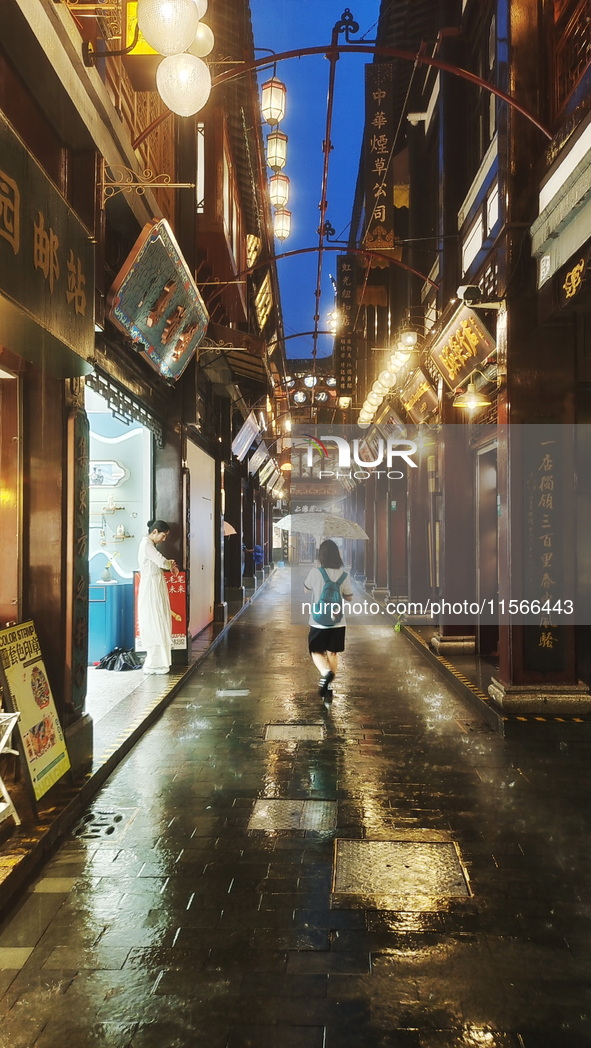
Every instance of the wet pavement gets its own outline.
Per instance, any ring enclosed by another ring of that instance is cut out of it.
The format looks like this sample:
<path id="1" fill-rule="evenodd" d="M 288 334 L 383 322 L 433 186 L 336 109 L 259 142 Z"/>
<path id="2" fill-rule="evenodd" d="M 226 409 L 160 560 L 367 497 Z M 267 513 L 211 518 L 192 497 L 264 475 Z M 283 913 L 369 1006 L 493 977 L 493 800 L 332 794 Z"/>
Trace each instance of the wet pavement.
<path id="1" fill-rule="evenodd" d="M 589 724 L 524 724 L 508 739 L 495 733 L 456 695 L 404 636 L 389 627 L 352 627 L 330 710 L 316 696 L 317 675 L 306 652 L 306 630 L 289 623 L 289 570 L 276 573 L 103 787 L 77 830 L 62 844 L 0 931 L 0 1048 L 248 1048 L 485 1048 L 569 1048 L 591 1044 L 591 874 L 589 870 L 589 793 L 591 737 Z"/>

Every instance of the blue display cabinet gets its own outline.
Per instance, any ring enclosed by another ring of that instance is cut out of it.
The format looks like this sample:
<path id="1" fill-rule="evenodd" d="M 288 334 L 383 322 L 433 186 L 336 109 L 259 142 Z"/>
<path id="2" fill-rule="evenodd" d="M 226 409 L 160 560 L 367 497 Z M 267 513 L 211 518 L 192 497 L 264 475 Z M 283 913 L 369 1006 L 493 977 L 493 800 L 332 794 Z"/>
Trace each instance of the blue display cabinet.
<path id="1" fill-rule="evenodd" d="M 91 584 L 89 588 L 89 638 L 88 661 L 91 665 L 97 662 L 116 647 L 127 649 L 134 647 L 134 615 L 133 584 L 131 583 L 111 582 Z"/>

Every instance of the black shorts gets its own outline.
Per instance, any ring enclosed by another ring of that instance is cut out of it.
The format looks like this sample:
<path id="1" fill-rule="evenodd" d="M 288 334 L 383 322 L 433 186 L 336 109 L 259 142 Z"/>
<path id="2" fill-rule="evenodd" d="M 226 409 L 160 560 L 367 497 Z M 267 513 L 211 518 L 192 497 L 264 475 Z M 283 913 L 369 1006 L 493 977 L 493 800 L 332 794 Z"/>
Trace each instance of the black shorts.
<path id="1" fill-rule="evenodd" d="M 324 628 L 310 627 L 308 638 L 308 648 L 310 653 L 322 653 L 327 652 L 336 653 L 343 652 L 345 648 L 345 626 Z"/>

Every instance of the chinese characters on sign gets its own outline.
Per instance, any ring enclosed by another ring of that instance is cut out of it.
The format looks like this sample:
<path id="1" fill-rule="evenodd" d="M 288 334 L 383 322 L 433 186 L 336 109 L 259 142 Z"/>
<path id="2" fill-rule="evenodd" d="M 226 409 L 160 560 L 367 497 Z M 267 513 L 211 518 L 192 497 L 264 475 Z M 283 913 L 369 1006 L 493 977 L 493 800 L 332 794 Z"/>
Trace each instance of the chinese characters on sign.
<path id="1" fill-rule="evenodd" d="M 181 572 L 175 577 L 169 572 L 164 572 L 170 601 L 172 624 L 172 649 L 187 649 L 187 607 L 186 572 Z M 135 650 L 141 652 L 145 650 L 143 646 L 139 628 L 138 616 L 137 611 L 140 573 L 135 571 L 134 576 L 135 631 Z"/>
<path id="2" fill-rule="evenodd" d="M 475 312 L 465 305 L 456 313 L 432 349 L 431 356 L 434 363 L 451 389 L 455 389 L 465 381 L 475 368 L 495 350 L 494 340 Z"/>
<path id="3" fill-rule="evenodd" d="M 164 219 L 145 226 L 109 292 L 110 318 L 117 327 L 131 338 L 136 347 L 161 376 L 176 381 L 182 374 L 203 338 L 209 319 L 205 305 L 168 224 Z"/>
<path id="4" fill-rule="evenodd" d="M 365 245 L 376 250 L 390 250 L 394 248 L 394 200 L 392 156 L 394 138 L 392 96 L 393 68 L 391 63 L 377 63 L 365 65 L 365 139 L 366 231 L 364 239 Z"/>
<path id="5" fill-rule="evenodd" d="M 5 119 L 0 116 L 0 298 L 4 296 L 6 308 L 20 310 L 19 330 L 22 346 L 17 340 L 12 348 L 30 360 L 27 352 L 39 341 L 34 328 L 41 328 L 45 336 L 54 337 L 80 357 L 91 357 L 94 346 L 94 296 L 89 292 L 94 286 L 94 249 L 89 233 Z M 84 373 L 89 368 L 81 365 L 78 373 Z M 70 368 L 68 374 L 76 374 L 76 368 Z"/>
<path id="6" fill-rule="evenodd" d="M 30 621 L 0 630 L 0 677 L 6 702 L 13 711 L 21 713 L 18 724 L 25 764 L 29 773 L 35 798 L 40 799 L 53 784 L 57 782 L 70 767 L 70 762 L 42 657 L 34 623 Z"/>
<path id="7" fill-rule="evenodd" d="M 423 371 L 417 369 L 413 374 L 411 379 L 402 392 L 401 399 L 405 409 L 414 423 L 418 423 L 424 420 L 436 409 L 438 404 L 437 395 Z"/>
<path id="8" fill-rule="evenodd" d="M 339 326 L 335 344 L 335 363 L 336 391 L 338 396 L 351 396 L 354 391 L 354 328 L 356 316 L 357 283 L 356 278 L 356 261 L 353 255 L 337 255 L 336 305 L 339 318 Z"/>

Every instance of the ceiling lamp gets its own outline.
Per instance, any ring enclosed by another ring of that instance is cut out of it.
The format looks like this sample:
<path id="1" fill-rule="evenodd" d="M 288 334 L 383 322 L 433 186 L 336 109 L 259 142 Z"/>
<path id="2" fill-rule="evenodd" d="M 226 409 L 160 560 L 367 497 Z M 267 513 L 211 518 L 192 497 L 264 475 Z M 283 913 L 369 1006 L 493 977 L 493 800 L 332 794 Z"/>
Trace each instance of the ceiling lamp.
<path id="1" fill-rule="evenodd" d="M 271 176 L 269 180 L 269 193 L 272 206 L 276 208 L 284 208 L 288 202 L 290 182 L 289 177 L 283 173 L 279 172 Z"/>
<path id="2" fill-rule="evenodd" d="M 167 107 L 177 115 L 186 117 L 194 115 L 207 103 L 211 89 L 211 75 L 208 67 L 202 59 L 187 53 L 165 57 L 158 67 L 156 73 L 156 82 L 159 94 Z M 188 0 L 192 4 L 194 0 Z"/>
<path id="3" fill-rule="evenodd" d="M 287 135 L 277 130 L 267 136 L 267 162 L 269 166 L 273 171 L 278 172 L 282 170 L 285 165 L 287 157 L 287 143 L 288 139 Z"/>
<path id="4" fill-rule="evenodd" d="M 411 329 L 406 329 L 401 331 L 399 337 L 399 341 L 403 348 L 407 350 L 412 350 L 416 344 L 418 337 L 417 332 Z"/>
<path id="5" fill-rule="evenodd" d="M 213 49 L 215 41 L 214 34 L 208 25 L 200 21 L 198 25 L 195 37 L 189 48 L 187 49 L 190 54 L 196 57 L 203 58 L 210 54 Z"/>
<path id="6" fill-rule="evenodd" d="M 137 0 L 137 16 L 139 29 L 146 42 L 156 51 L 164 55 L 177 55 L 189 48 L 195 37 L 199 21 L 199 10 L 194 0 Z"/>
<path id="7" fill-rule="evenodd" d="M 271 125 L 278 124 L 283 118 L 285 114 L 286 87 L 277 77 L 273 76 L 270 80 L 266 81 L 262 86 L 261 112 L 264 120 Z"/>
<path id="8" fill-rule="evenodd" d="M 484 407 L 490 406 L 491 402 L 481 391 L 477 390 L 474 382 L 470 381 L 465 392 L 457 394 L 453 402 L 453 407 L 462 408 L 471 412 Z"/>
<path id="9" fill-rule="evenodd" d="M 283 207 L 275 211 L 273 222 L 274 233 L 277 238 L 281 241 L 285 240 L 290 234 L 291 230 L 291 212 Z"/>
<path id="10" fill-rule="evenodd" d="M 396 381 L 396 375 L 392 370 L 386 369 L 380 372 L 378 376 L 378 381 L 381 385 L 387 389 L 389 389 L 395 385 Z"/>

